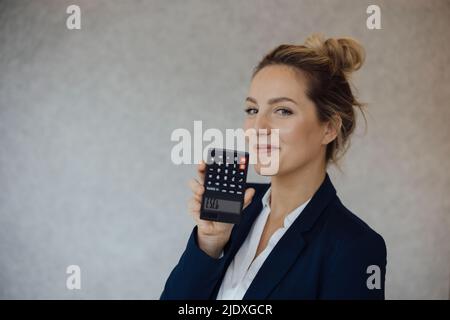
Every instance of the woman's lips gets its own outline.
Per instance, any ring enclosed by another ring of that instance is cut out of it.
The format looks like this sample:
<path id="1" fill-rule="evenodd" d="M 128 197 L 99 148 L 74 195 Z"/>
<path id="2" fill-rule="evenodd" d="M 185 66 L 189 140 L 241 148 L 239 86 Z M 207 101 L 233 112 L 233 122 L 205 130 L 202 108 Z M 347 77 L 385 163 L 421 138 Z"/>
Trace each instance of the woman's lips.
<path id="1" fill-rule="evenodd" d="M 260 149 L 278 149 L 280 148 L 272 145 L 257 145 L 257 148 Z"/>
<path id="2" fill-rule="evenodd" d="M 275 150 L 279 150 L 281 148 L 271 145 L 257 145 L 256 148 L 257 151 L 260 152 L 270 152 Z"/>

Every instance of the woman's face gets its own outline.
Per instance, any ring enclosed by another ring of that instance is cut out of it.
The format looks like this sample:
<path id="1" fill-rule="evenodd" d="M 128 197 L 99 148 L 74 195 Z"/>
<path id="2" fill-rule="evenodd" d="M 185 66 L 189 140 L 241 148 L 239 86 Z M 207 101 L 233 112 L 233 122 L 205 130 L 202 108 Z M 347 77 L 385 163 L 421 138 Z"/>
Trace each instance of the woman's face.
<path id="1" fill-rule="evenodd" d="M 319 122 L 317 117 L 314 103 L 306 95 L 306 80 L 302 74 L 296 73 L 289 67 L 281 65 L 272 65 L 265 67 L 258 72 L 252 80 L 246 101 L 244 130 L 255 128 L 258 138 L 257 150 L 249 150 L 258 153 L 258 159 L 269 156 L 276 152 L 275 147 L 270 138 L 263 132 L 258 131 L 266 128 L 268 136 L 272 133 L 272 129 L 279 129 L 279 166 L 278 171 L 268 175 L 284 175 L 299 169 L 314 161 L 322 161 L 325 165 L 325 158 L 326 144 L 335 138 L 335 132 L 330 132 L 330 126 Z M 258 174 L 267 174 L 261 171 L 262 164 L 259 160 L 255 165 L 255 169 Z"/>

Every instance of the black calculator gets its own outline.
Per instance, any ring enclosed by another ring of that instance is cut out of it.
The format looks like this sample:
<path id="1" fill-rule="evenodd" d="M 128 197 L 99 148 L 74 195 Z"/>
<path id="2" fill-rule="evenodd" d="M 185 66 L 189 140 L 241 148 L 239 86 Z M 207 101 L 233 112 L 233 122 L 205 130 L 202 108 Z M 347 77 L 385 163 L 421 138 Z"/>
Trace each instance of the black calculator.
<path id="1" fill-rule="evenodd" d="M 248 169 L 249 155 L 247 152 L 232 150 L 214 148 L 208 150 L 208 157 L 206 163 L 206 167 L 204 183 L 205 191 L 203 195 L 200 216 L 201 219 L 231 223 L 239 223 L 243 207 L 247 173 Z"/>

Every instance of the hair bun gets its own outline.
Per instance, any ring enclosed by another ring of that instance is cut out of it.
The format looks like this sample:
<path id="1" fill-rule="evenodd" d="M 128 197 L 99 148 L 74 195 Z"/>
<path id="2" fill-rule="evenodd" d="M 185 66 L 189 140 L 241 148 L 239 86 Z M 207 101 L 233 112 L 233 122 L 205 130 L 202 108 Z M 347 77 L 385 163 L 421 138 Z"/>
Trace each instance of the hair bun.
<path id="1" fill-rule="evenodd" d="M 304 45 L 309 48 L 314 49 L 319 54 L 323 55 L 329 59 L 331 69 L 333 73 L 341 72 L 347 75 L 361 68 L 365 58 L 365 54 L 364 49 L 359 42 L 349 37 L 337 38 L 329 38 L 325 40 L 322 34 L 311 34 L 306 40 Z"/>

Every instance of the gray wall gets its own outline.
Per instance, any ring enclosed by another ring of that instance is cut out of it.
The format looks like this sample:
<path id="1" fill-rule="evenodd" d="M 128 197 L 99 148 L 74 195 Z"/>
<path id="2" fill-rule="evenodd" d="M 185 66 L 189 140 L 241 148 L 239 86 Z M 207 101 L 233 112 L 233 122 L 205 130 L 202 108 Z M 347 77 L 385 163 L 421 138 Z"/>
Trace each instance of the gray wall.
<path id="1" fill-rule="evenodd" d="M 241 125 L 243 100 L 248 88 L 251 69 L 267 50 L 282 42 L 302 43 L 307 34 L 320 31 L 329 36 L 350 35 L 361 40 L 368 52 L 366 66 L 353 78 L 361 99 L 369 103 L 367 135 L 360 126 L 342 166 L 343 173 L 330 168 L 333 180 L 344 203 L 385 237 L 388 249 L 387 298 L 447 299 L 449 292 L 450 260 L 450 185 L 449 102 L 450 46 L 448 40 L 450 5 L 448 1 L 296 1 L 206 1 L 123 1 L 75 0 L 31 1 L 0 1 L 0 298 L 17 298 L 158 298 L 166 278 L 182 252 L 193 224 L 187 213 L 186 204 L 189 194 L 186 182 L 195 172 L 193 166 L 176 166 L 170 163 L 171 133 L 176 127 L 192 129 L 194 120 L 204 120 L 204 127 L 232 128 Z M 71 264 L 81 265 L 83 289 L 70 291 L 65 288 L 65 268 Z M 66 6 L 79 3 L 82 10 L 82 30 L 68 31 L 65 26 Z M 380 4 L 382 11 L 382 30 L 367 30 L 365 23 L 368 4 Z M 254 174 L 249 179 L 260 181 Z"/>

